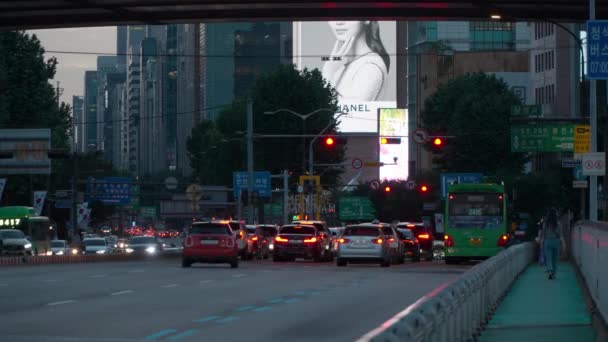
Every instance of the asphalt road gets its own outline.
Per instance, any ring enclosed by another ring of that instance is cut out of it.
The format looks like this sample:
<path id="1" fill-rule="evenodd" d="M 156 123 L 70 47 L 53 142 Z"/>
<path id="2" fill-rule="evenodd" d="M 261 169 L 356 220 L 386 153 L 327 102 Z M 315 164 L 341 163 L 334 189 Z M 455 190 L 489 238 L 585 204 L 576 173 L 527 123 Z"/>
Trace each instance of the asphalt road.
<path id="1" fill-rule="evenodd" d="M 373 265 L 359 265 L 337 268 L 334 263 L 314 264 L 309 262 L 275 263 L 268 261 L 241 262 L 239 269 L 231 269 L 223 265 L 195 265 L 189 269 L 180 268 L 179 259 L 154 261 L 12 267 L 0 268 L 0 340 L 13 342 L 78 341 L 88 342 L 149 341 L 353 341 L 442 284 L 451 281 L 470 266 L 448 266 L 440 262 L 421 262 L 383 268 Z"/>

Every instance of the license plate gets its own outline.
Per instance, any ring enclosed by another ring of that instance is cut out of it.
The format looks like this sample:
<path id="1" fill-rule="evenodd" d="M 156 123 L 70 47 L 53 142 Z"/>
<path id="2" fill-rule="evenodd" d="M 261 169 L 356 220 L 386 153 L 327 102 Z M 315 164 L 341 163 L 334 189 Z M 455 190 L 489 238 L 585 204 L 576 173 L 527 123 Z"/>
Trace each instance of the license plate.
<path id="1" fill-rule="evenodd" d="M 354 240 L 353 247 L 367 247 L 371 244 L 365 241 L 355 241 Z"/>
<path id="2" fill-rule="evenodd" d="M 472 245 L 476 246 L 481 245 L 481 239 L 477 238 L 471 238 L 470 241 L 470 245 Z"/>
<path id="3" fill-rule="evenodd" d="M 218 244 L 218 240 L 202 240 L 201 243 L 203 245 L 214 245 Z"/>
<path id="4" fill-rule="evenodd" d="M 293 244 L 302 244 L 302 241 L 300 240 L 291 240 L 290 242 Z"/>

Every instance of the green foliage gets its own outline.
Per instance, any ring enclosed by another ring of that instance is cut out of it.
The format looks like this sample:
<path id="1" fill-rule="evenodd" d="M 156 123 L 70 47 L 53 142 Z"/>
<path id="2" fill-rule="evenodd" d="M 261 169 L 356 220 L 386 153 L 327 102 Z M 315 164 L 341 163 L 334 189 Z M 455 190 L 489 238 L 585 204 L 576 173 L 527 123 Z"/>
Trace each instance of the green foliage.
<path id="1" fill-rule="evenodd" d="M 493 75 L 487 75 L 483 73 L 476 73 L 461 76 L 439 86 L 437 92 L 427 99 L 421 114 L 424 127 L 433 135 L 452 136 L 447 139 L 441 153 L 435 157 L 435 161 L 441 170 L 453 172 L 480 172 L 486 175 L 495 175 L 500 176 L 520 173 L 526 160 L 524 154 L 510 152 L 510 110 L 512 106 L 520 104 L 518 97 L 511 92 L 505 82 L 498 79 Z"/>
<path id="2" fill-rule="evenodd" d="M 334 115 L 338 108 L 336 94 L 317 69 L 298 71 L 293 65 L 281 65 L 274 71 L 259 78 L 255 83 L 249 93 L 253 100 L 254 134 L 318 134 L 331 122 L 328 132 L 334 131 L 337 124 Z M 188 150 L 195 177 L 205 184 L 219 184 L 230 185 L 232 181 L 232 171 L 246 170 L 246 146 L 243 134 L 246 130 L 246 98 L 239 98 L 221 112 L 215 123 L 204 122 L 194 129 L 188 143 Z M 267 170 L 277 174 L 286 168 L 296 175 L 301 174 L 304 156 L 308 149 L 308 139 L 293 138 L 254 138 L 254 162 L 256 170 Z M 319 141 L 314 148 L 315 163 L 341 163 L 344 159 L 344 146 L 337 146 L 331 150 L 325 150 Z M 320 108 L 328 108 L 332 110 L 320 112 L 308 118 L 304 126 L 301 119 L 286 112 L 280 112 L 271 116 L 263 114 L 267 111 L 273 111 L 284 108 L 304 115 Z M 322 183 L 335 183 L 342 170 L 338 168 L 324 171 Z"/>

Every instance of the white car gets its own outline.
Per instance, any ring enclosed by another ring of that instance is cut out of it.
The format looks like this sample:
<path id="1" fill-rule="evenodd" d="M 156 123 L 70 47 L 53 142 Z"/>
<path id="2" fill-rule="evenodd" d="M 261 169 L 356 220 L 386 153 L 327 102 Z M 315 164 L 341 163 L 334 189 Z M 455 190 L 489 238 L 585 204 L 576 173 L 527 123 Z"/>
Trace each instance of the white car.
<path id="1" fill-rule="evenodd" d="M 65 240 L 52 240 L 50 243 L 50 251 L 46 253 L 48 254 L 46 255 L 68 255 L 70 254 L 70 250 L 68 242 Z"/>
<path id="2" fill-rule="evenodd" d="M 109 247 L 105 238 L 87 238 L 83 240 L 83 254 L 105 254 L 109 252 Z"/>
<path id="3" fill-rule="evenodd" d="M 0 255 L 4 254 L 23 255 L 33 255 L 32 243 L 28 240 L 27 240 L 25 235 L 22 231 L 14 229 L 2 229 L 0 232 Z"/>

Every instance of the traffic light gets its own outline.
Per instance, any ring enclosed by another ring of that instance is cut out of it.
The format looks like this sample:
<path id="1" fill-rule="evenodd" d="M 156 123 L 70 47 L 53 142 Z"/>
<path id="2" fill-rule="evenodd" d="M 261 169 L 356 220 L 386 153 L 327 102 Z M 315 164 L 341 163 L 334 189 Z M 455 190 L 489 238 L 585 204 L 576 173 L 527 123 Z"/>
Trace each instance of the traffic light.
<path id="1" fill-rule="evenodd" d="M 325 146 L 331 147 L 332 146 L 335 144 L 335 141 L 333 137 L 326 137 L 324 141 Z"/>
<path id="2" fill-rule="evenodd" d="M 429 192 L 430 189 L 428 185 L 422 184 L 424 185 L 421 185 L 419 189 L 420 189 L 420 192 L 424 194 Z"/>
<path id="3" fill-rule="evenodd" d="M 385 137 L 381 137 L 380 140 L 380 144 L 384 145 L 387 144 L 401 144 L 401 138 Z"/>
<path id="4" fill-rule="evenodd" d="M 440 148 L 443 144 L 443 139 L 439 137 L 435 138 L 434 137 L 433 144 L 436 148 Z"/>
<path id="5" fill-rule="evenodd" d="M 390 193 L 392 189 L 391 188 L 390 186 L 385 186 L 384 190 L 386 194 L 387 193 Z"/>

